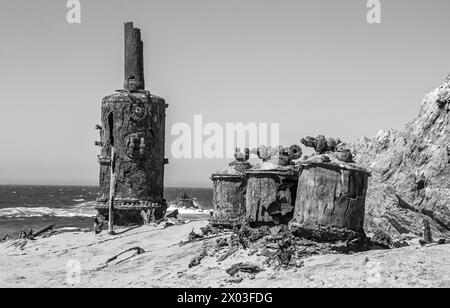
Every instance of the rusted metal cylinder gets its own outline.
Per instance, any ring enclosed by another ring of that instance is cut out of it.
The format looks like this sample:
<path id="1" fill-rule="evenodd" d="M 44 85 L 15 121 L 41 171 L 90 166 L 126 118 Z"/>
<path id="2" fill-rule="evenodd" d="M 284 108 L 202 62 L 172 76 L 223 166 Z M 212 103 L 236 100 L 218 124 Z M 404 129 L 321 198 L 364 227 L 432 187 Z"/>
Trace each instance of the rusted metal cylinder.
<path id="1" fill-rule="evenodd" d="M 321 161 L 321 156 L 317 156 L 312 159 L 301 163 L 295 207 L 294 218 L 291 224 L 291 229 L 297 229 L 299 235 L 322 241 L 346 240 L 364 236 L 365 200 L 370 172 L 352 163 L 347 163 L 333 159 L 333 161 L 326 160 L 326 162 Z"/>
<path id="2" fill-rule="evenodd" d="M 129 23 L 125 23 L 125 48 L 124 71 L 125 75 L 124 82 L 124 89 L 133 91 L 145 89 L 144 66 L 143 43 L 141 39 L 141 33 L 140 29 L 134 27 L 132 22 L 127 22 Z"/>
<path id="3" fill-rule="evenodd" d="M 245 171 L 252 166 L 247 162 L 236 162 L 228 167 L 212 175 L 213 187 L 214 187 L 213 196 L 214 213 L 213 222 L 218 223 L 230 223 L 241 221 L 245 219 L 246 201 L 246 193 L 247 183 Z"/>
<path id="4" fill-rule="evenodd" d="M 155 220 L 164 216 L 167 206 L 163 198 L 164 182 L 164 167 L 167 162 L 165 158 L 165 134 L 166 112 L 167 105 L 164 99 L 154 95 L 144 89 L 143 61 L 142 42 L 140 36 L 140 30 L 133 27 L 133 23 L 125 23 L 125 89 L 106 97 L 102 100 L 101 113 L 101 125 L 96 127 L 100 130 L 101 140 L 96 144 L 100 146 L 99 161 L 100 165 L 99 188 L 99 197 L 96 208 L 102 216 L 108 217 L 108 204 L 110 192 L 111 166 L 111 150 L 114 146 L 116 154 L 116 159 L 114 163 L 114 176 L 115 180 L 114 191 L 114 223 L 118 225 L 125 225 L 133 223 L 142 223 L 141 211 L 150 211 Z"/>
<path id="5" fill-rule="evenodd" d="M 285 166 L 276 166 L 272 168 L 266 168 L 272 163 L 263 163 L 246 171 L 247 177 L 246 212 L 246 219 L 252 226 L 279 224 L 286 224 L 291 220 L 293 211 L 298 180 L 298 170 L 293 166 L 283 167 Z"/>

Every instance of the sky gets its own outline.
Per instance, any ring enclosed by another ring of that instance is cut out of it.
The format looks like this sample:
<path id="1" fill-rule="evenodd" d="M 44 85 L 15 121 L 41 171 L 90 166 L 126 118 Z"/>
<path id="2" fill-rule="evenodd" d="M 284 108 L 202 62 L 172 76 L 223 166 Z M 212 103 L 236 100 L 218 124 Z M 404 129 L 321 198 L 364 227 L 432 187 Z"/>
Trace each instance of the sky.
<path id="1" fill-rule="evenodd" d="M 280 123 L 280 143 L 286 146 L 299 143 L 302 137 L 321 134 L 339 137 L 343 140 L 354 141 L 362 136 L 374 136 L 382 128 L 400 128 L 417 115 L 423 96 L 438 86 L 450 71 L 449 0 L 381 0 L 381 24 L 369 24 L 366 19 L 367 0 L 81 0 L 81 24 L 69 24 L 66 19 L 66 0 L 16 0 L 0 2 L 0 184 L 85 185 L 97 185 L 99 168 L 97 161 L 98 148 L 93 145 L 99 135 L 93 128 L 100 120 L 100 106 L 102 98 L 123 86 L 123 22 L 132 21 L 141 29 L 144 43 L 146 86 L 152 93 L 165 98 L 169 106 L 167 113 L 166 157 L 171 161 L 166 168 L 165 186 L 211 187 L 210 175 L 228 164 L 228 159 L 173 159 L 170 146 L 177 137 L 170 134 L 172 126 L 183 121 L 193 126 L 194 115 L 202 115 L 204 123 Z"/>

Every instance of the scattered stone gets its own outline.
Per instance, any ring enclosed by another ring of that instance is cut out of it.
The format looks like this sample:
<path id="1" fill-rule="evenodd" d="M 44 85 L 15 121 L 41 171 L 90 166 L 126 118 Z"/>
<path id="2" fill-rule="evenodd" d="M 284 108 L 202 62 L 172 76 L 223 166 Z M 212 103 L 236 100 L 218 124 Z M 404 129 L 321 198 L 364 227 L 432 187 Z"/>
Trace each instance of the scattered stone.
<path id="1" fill-rule="evenodd" d="M 371 240 L 374 245 L 377 245 L 383 247 L 381 248 L 389 249 L 393 248 L 393 242 L 391 237 L 388 233 L 383 230 L 379 229 L 378 229 L 376 230 L 375 230 L 374 234 Z"/>
<path id="2" fill-rule="evenodd" d="M 233 277 L 231 278 L 226 280 L 227 283 L 239 284 L 240 283 L 243 281 L 243 277 Z"/>

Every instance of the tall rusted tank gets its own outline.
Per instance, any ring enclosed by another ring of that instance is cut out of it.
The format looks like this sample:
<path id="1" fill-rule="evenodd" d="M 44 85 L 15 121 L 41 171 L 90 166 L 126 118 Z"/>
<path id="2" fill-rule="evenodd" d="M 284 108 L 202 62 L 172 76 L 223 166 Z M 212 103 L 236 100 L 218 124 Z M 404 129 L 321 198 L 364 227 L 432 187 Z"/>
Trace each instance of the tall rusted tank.
<path id="1" fill-rule="evenodd" d="M 227 223 L 232 224 L 232 223 L 241 221 L 245 218 L 246 204 L 246 195 L 247 183 L 245 171 L 251 167 L 250 163 L 246 161 L 241 162 L 237 161 L 232 163 L 226 168 L 212 175 L 213 187 L 213 203 L 214 207 L 213 224 L 216 223 L 222 224 Z"/>
<path id="2" fill-rule="evenodd" d="M 167 105 L 164 99 L 154 95 L 144 89 L 143 62 L 143 46 L 139 29 L 133 27 L 133 23 L 125 23 L 125 75 L 124 90 L 119 90 L 115 93 L 104 98 L 102 102 L 100 131 L 101 141 L 97 143 L 100 147 L 99 161 L 100 165 L 99 191 L 100 197 L 96 207 L 100 214 L 107 218 L 110 191 L 111 159 L 112 148 L 115 150 L 115 161 L 112 166 L 115 176 L 115 185 L 114 224 L 123 225 L 134 223 L 142 223 L 141 211 L 151 211 L 154 218 L 159 219 L 164 215 L 167 206 L 163 197 L 164 182 L 165 148 L 165 126 Z"/>
<path id="3" fill-rule="evenodd" d="M 341 153 L 329 155 L 317 155 L 300 163 L 300 171 L 295 205 L 294 218 L 290 225 L 292 229 L 301 236 L 321 241 L 328 241 L 347 240 L 364 237 L 364 232 L 365 200 L 370 173 L 366 170 L 353 163 L 343 161 L 337 158 Z"/>

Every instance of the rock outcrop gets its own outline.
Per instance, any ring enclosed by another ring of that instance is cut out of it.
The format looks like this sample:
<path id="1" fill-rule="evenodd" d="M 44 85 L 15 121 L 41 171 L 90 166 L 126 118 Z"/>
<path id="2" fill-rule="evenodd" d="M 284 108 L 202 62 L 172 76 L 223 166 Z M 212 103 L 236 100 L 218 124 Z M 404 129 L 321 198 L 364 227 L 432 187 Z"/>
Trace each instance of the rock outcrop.
<path id="1" fill-rule="evenodd" d="M 426 96 L 422 103 L 418 117 L 408 124 L 400 131 L 392 130 L 380 131 L 377 136 L 371 139 L 366 137 L 349 146 L 354 154 L 354 159 L 357 163 L 371 171 L 372 177 L 369 181 L 366 205 L 367 214 L 365 229 L 370 232 L 379 229 L 384 229 L 395 238 L 399 238 L 403 234 L 409 233 L 422 236 L 423 220 L 428 218 L 434 235 L 448 237 L 450 233 L 450 78 L 444 84 Z"/>

